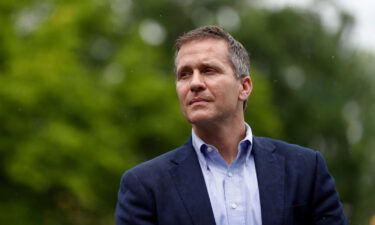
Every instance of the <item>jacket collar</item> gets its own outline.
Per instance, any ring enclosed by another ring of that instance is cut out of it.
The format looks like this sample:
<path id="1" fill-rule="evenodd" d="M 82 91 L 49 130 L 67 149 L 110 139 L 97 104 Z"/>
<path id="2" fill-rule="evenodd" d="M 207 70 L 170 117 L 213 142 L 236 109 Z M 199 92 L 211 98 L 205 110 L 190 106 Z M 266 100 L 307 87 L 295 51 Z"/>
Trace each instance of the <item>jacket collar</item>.
<path id="1" fill-rule="evenodd" d="M 193 148 L 192 143 L 190 138 L 186 144 L 182 146 L 179 152 L 176 156 L 172 161 L 173 163 L 178 164 L 170 169 L 170 173 L 175 184 L 177 190 L 195 225 L 215 225 L 215 221 L 207 189 L 205 183 L 203 175 L 199 164 L 197 156 Z"/>
<path id="2" fill-rule="evenodd" d="M 285 187 L 284 183 L 285 173 L 285 160 L 283 156 L 277 154 L 276 148 L 269 140 L 264 138 L 254 137 L 254 145 L 253 147 L 255 164 L 257 175 L 260 199 L 261 204 L 262 224 L 264 225 L 275 224 L 281 224 L 283 220 L 284 198 Z"/>

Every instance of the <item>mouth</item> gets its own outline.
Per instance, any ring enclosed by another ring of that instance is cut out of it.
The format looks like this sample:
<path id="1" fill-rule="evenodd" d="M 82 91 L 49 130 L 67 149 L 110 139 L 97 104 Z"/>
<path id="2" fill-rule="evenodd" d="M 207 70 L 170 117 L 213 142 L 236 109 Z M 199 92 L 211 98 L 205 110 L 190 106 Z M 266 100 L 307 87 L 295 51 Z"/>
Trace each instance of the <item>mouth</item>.
<path id="1" fill-rule="evenodd" d="M 195 98 L 191 100 L 188 105 L 200 104 L 209 102 L 209 100 L 201 98 Z"/>

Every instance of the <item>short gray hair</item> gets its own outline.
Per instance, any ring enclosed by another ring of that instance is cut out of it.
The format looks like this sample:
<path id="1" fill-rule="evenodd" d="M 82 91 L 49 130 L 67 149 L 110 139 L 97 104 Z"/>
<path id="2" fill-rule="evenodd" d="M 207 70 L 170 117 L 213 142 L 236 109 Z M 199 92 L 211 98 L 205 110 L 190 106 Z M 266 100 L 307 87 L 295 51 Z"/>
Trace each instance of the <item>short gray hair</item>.
<path id="1" fill-rule="evenodd" d="M 175 60 L 179 51 L 183 45 L 189 42 L 197 40 L 203 40 L 208 38 L 212 38 L 226 41 L 228 45 L 229 59 L 230 63 L 231 63 L 235 73 L 235 77 L 238 79 L 244 77 L 250 76 L 250 64 L 249 55 L 247 51 L 242 44 L 235 39 L 227 32 L 222 28 L 218 26 L 204 26 L 190 31 L 184 34 L 177 39 L 175 45 Z M 243 105 L 243 109 L 245 109 L 247 105 L 247 100 L 245 100 Z"/>
<path id="2" fill-rule="evenodd" d="M 229 60 L 231 63 L 235 72 L 235 76 L 238 78 L 245 77 L 250 75 L 250 63 L 249 56 L 247 51 L 241 43 L 236 40 L 227 32 L 222 28 L 218 26 L 204 26 L 190 31 L 184 34 L 176 40 L 175 47 L 175 57 L 176 57 L 181 47 L 185 44 L 192 41 L 197 40 L 201 40 L 205 39 L 210 38 L 220 39 L 226 41 L 228 44 Z"/>

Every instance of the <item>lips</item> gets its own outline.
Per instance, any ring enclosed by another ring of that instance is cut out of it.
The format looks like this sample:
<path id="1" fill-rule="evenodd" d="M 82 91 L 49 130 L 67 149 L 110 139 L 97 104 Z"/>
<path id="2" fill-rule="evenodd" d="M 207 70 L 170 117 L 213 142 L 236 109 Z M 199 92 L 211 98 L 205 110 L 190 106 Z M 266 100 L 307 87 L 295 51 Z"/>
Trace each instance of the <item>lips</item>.
<path id="1" fill-rule="evenodd" d="M 193 99 L 189 101 L 189 105 L 193 105 L 194 103 L 205 102 L 209 102 L 209 100 L 204 98 L 193 98 Z"/>

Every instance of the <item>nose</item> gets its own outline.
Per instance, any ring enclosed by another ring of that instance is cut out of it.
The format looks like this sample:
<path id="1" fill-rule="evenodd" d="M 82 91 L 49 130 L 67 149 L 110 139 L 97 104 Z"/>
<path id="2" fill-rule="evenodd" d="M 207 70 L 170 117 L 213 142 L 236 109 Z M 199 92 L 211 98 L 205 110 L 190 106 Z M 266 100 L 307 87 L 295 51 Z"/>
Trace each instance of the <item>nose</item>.
<path id="1" fill-rule="evenodd" d="M 204 78 L 202 74 L 198 71 L 194 71 L 192 77 L 190 81 L 190 90 L 193 92 L 198 92 L 204 90 L 206 88 Z"/>

